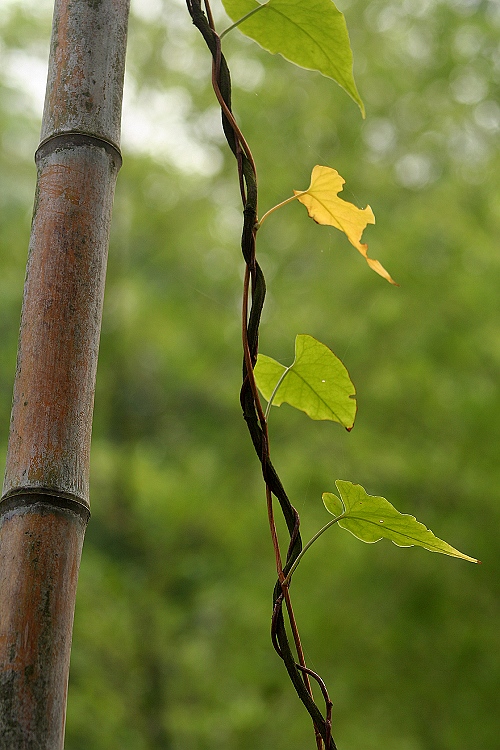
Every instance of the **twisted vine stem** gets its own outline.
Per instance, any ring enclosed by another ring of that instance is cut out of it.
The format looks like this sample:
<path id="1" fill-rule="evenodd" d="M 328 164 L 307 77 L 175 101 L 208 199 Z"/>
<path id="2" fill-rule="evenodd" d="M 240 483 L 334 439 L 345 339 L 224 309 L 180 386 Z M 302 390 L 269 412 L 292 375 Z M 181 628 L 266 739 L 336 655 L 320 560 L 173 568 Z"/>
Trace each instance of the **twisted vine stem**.
<path id="1" fill-rule="evenodd" d="M 256 259 L 255 243 L 258 226 L 257 199 L 257 174 L 251 151 L 233 116 L 231 108 L 231 84 L 230 73 L 222 51 L 220 38 L 215 29 L 209 1 L 205 0 L 205 13 L 201 6 L 201 0 L 186 0 L 193 23 L 202 35 L 212 55 L 212 85 L 221 108 L 223 130 L 229 146 L 237 161 L 240 190 L 243 206 L 243 225 L 241 247 L 246 266 L 243 291 L 242 314 L 243 378 L 240 399 L 244 417 L 257 455 L 261 463 L 266 489 L 267 511 L 275 555 L 278 578 L 273 593 L 273 610 L 271 626 L 271 638 L 275 649 L 283 661 L 296 692 L 312 719 L 318 750 L 337 750 L 331 731 L 332 702 L 322 678 L 306 665 L 289 592 L 291 569 L 302 550 L 299 514 L 291 503 L 270 458 L 267 420 L 260 399 L 253 372 L 257 360 L 259 327 L 266 291 L 264 275 Z M 274 519 L 273 495 L 278 500 L 290 538 L 284 566 Z M 310 678 L 319 685 L 325 704 L 325 715 L 321 712 L 314 699 Z M 294 655 L 285 624 L 283 604 L 286 610 L 296 655 Z"/>

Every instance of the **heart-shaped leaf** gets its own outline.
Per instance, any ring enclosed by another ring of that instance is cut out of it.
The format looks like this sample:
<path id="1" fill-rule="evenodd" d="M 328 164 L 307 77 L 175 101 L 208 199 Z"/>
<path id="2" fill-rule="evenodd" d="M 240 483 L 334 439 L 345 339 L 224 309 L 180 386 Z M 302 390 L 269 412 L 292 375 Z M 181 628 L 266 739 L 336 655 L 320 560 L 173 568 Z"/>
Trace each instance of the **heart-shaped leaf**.
<path id="1" fill-rule="evenodd" d="M 462 553 L 434 535 L 429 529 L 410 515 L 400 513 L 383 497 L 368 495 L 361 485 L 339 480 L 335 483 L 342 499 L 331 493 L 323 493 L 323 501 L 327 510 L 335 516 L 342 515 L 337 524 L 364 542 L 373 543 L 385 538 L 389 539 L 399 547 L 419 546 L 431 551 L 448 555 L 476 563 L 480 561 Z"/>
<path id="2" fill-rule="evenodd" d="M 296 337 L 295 350 L 295 359 L 292 365 L 288 368 L 268 356 L 259 354 L 254 373 L 257 385 L 267 401 L 272 400 L 273 405 L 278 406 L 285 402 L 303 411 L 314 420 L 329 420 L 338 422 L 348 429 L 352 428 L 356 413 L 355 388 L 344 365 L 329 348 L 311 336 L 303 334 Z"/>
<path id="3" fill-rule="evenodd" d="M 237 26 L 241 31 L 271 53 L 279 53 L 288 60 L 304 68 L 318 71 L 324 75 L 333 79 L 346 91 L 359 106 L 364 117 L 364 107 L 354 82 L 352 53 L 347 29 L 344 17 L 331 0 L 269 0 L 265 3 L 259 3 L 254 0 L 223 0 L 224 8 L 231 19 L 236 22 L 244 18 Z"/>

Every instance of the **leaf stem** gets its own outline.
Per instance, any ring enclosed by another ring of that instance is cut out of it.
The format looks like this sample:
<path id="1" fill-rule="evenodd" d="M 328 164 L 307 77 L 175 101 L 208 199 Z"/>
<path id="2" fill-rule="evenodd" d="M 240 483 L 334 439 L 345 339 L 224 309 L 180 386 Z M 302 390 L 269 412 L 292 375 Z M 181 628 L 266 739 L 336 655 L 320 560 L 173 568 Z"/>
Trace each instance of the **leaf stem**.
<path id="1" fill-rule="evenodd" d="M 330 521 L 317 532 L 309 541 L 303 548 L 295 560 L 286 577 L 283 582 L 283 586 L 288 586 L 290 583 L 291 577 L 293 573 L 296 569 L 302 558 L 306 552 L 312 545 L 325 531 L 344 517 L 346 513 L 343 513 Z"/>
<path id="2" fill-rule="evenodd" d="M 220 39 L 221 39 L 232 30 L 256 13 L 268 4 L 264 3 L 253 9 L 237 21 L 223 31 L 220 35 Z"/>
<path id="3" fill-rule="evenodd" d="M 271 407 L 276 394 L 284 379 L 291 369 L 294 363 L 286 368 L 280 377 L 271 395 L 266 408 L 265 415 L 266 422 L 267 422 L 270 410 Z"/>
<path id="4" fill-rule="evenodd" d="M 302 195 L 308 191 L 297 191 L 296 194 L 276 205 L 272 208 L 267 211 L 258 222 L 255 229 L 261 228 L 260 227 L 266 218 L 275 211 L 281 207 L 287 204 L 296 199 L 301 195 Z"/>

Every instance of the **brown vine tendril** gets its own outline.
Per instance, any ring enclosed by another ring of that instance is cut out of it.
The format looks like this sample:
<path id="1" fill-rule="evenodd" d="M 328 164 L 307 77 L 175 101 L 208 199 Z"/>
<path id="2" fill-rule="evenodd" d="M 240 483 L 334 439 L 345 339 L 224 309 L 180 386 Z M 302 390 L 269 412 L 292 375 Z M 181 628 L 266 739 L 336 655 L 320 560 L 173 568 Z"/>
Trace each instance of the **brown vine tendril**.
<path id="1" fill-rule="evenodd" d="M 290 581 L 284 580 L 302 549 L 299 515 L 291 503 L 270 459 L 267 421 L 262 407 L 253 372 L 257 359 L 260 320 L 266 292 L 264 275 L 256 259 L 255 246 L 257 227 L 257 174 L 251 151 L 234 118 L 231 107 L 231 83 L 230 74 L 213 21 L 209 0 L 204 0 L 206 14 L 202 9 L 200 0 L 186 0 L 193 23 L 202 35 L 212 55 L 212 85 L 221 109 L 223 130 L 229 146 L 237 161 L 240 190 L 243 204 L 243 223 L 241 247 L 246 266 L 243 292 L 242 313 L 243 381 L 240 398 L 244 418 L 261 465 L 265 483 L 268 517 L 275 555 L 278 578 L 274 588 L 271 636 L 274 648 L 283 661 L 296 692 L 309 713 L 313 722 L 318 750 L 337 750 L 331 734 L 331 719 L 332 705 L 324 681 L 306 665 L 289 592 Z M 274 519 L 273 496 L 278 500 L 290 538 L 284 567 Z M 325 717 L 315 702 L 309 677 L 319 685 L 325 704 Z M 284 602 L 296 655 L 292 651 L 283 613 Z"/>

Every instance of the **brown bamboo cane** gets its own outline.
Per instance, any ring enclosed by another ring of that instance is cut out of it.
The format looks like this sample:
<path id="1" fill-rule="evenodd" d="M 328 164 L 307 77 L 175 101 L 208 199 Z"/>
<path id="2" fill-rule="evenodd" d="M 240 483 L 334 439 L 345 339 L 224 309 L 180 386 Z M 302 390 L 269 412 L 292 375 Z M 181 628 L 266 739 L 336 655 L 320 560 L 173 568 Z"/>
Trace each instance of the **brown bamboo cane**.
<path id="1" fill-rule="evenodd" d="M 0 508 L 0 749 L 58 750 L 63 747 L 69 663 L 77 579 L 84 535 L 89 516 L 89 462 L 92 416 L 110 222 L 116 177 L 121 164 L 119 142 L 129 0 L 55 0 L 47 89 L 40 145 L 36 153 L 37 184 L 24 294 L 5 479 Z"/>

